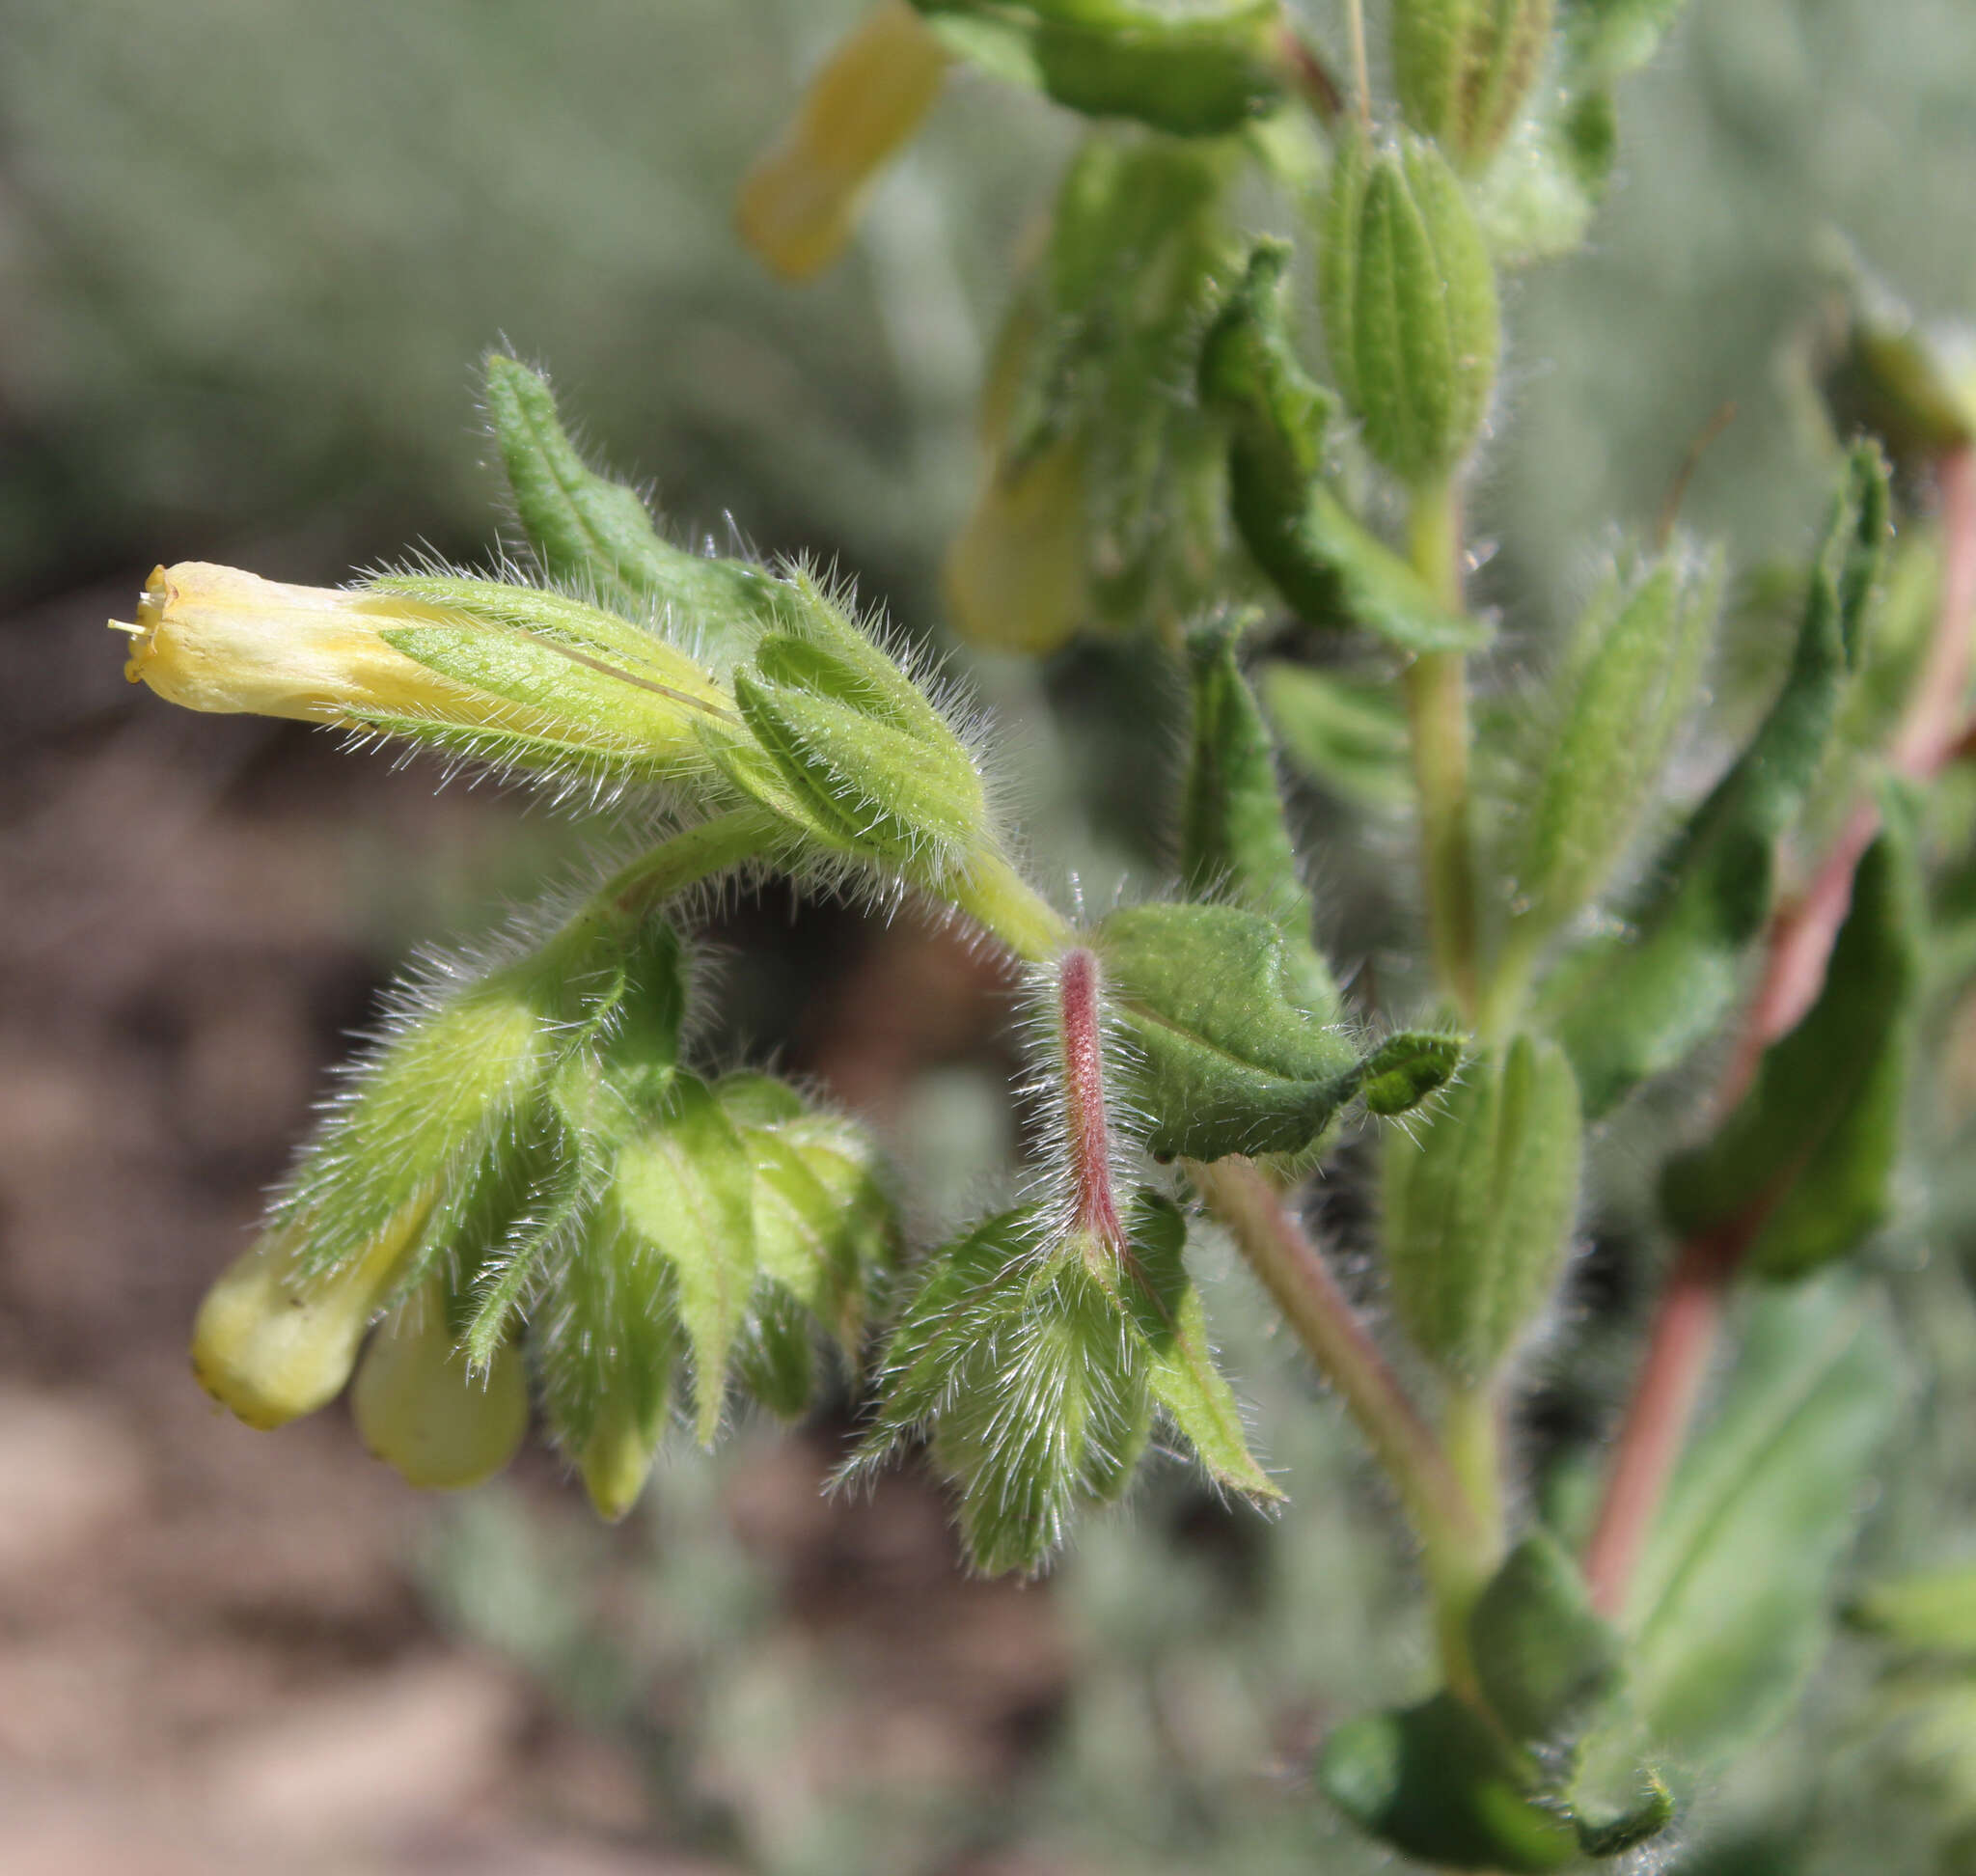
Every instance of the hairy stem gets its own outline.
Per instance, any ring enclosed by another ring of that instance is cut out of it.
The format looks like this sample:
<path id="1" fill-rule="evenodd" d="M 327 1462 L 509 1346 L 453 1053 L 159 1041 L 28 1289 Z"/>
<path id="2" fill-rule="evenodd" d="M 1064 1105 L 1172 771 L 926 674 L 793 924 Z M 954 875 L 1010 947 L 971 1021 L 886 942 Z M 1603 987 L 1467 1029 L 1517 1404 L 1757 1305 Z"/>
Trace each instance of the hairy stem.
<path id="1" fill-rule="evenodd" d="M 1404 688 L 1410 722 L 1413 765 L 1420 802 L 1422 871 L 1432 956 L 1440 988 L 1471 1022 L 1479 1005 L 1474 875 L 1470 844 L 1468 792 L 1469 734 L 1466 661 L 1460 652 L 1420 654 L 1405 674 Z M 1411 522 L 1413 562 L 1439 599 L 1452 610 L 1460 610 L 1460 522 L 1451 483 L 1417 490 Z"/>
<path id="2" fill-rule="evenodd" d="M 635 916 L 689 885 L 773 849 L 782 829 L 780 820 L 763 810 L 743 809 L 722 814 L 682 831 L 623 868 L 601 890 L 593 903 L 622 916 Z"/>
<path id="3" fill-rule="evenodd" d="M 1423 1545 L 1426 1567 L 1439 1602 L 1452 1586 L 1471 1580 L 1490 1546 L 1488 1529 L 1436 1435 L 1415 1407 L 1341 1290 L 1325 1260 L 1271 1181 L 1250 1161 L 1234 1156 L 1209 1164 L 1187 1162 L 1188 1174 L 1206 1204 L 1230 1230 L 1236 1244 L 1324 1376 L 1335 1387 L 1393 1484 Z"/>
<path id="4" fill-rule="evenodd" d="M 1061 1094 L 1077 1228 L 1117 1258 L 1125 1255 L 1128 1247 L 1112 1178 L 1112 1141 L 1103 1059 L 1103 1019 L 1099 1005 L 1097 957 L 1087 949 L 1078 946 L 1065 952 L 1059 965 L 1057 1011 L 1063 1077 Z"/>
<path id="5" fill-rule="evenodd" d="M 1596 1606 L 1608 1616 L 1622 1613 L 1632 1576 L 1684 1444 L 1716 1343 L 1727 1295 L 1764 1217 L 1760 1209 L 1725 1228 L 1688 1241 L 1679 1252 L 1658 1309 L 1644 1359 L 1621 1425 L 1600 1514 L 1586 1553 L 1586 1575 Z M 1819 995 L 1836 936 L 1849 909 L 1856 867 L 1879 830 L 1879 811 L 1870 798 L 1861 798 L 1803 895 L 1777 914 L 1770 932 L 1765 969 L 1715 1098 L 1716 1114 L 1726 1114 L 1748 1091 L 1768 1047 L 1797 1025 Z M 1889 766 L 1915 781 L 1927 781 L 1954 757 L 1962 738 L 1976 614 L 1976 453 L 1964 447 L 1938 465 L 1945 564 L 1935 624 L 1922 669 L 1888 752 Z"/>
<path id="6" fill-rule="evenodd" d="M 1062 951 L 1073 937 L 1073 928 L 1016 870 L 1004 856 L 994 852 L 973 859 L 964 871 L 944 883 L 939 895 L 1027 963 L 1046 962 Z"/>

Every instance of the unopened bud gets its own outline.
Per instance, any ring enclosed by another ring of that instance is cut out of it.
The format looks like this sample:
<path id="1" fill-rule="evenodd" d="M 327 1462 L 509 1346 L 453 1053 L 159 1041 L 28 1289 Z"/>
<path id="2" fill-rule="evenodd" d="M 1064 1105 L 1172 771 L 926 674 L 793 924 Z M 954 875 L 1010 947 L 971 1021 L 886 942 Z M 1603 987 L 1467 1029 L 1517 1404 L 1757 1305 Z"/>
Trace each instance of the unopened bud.
<path id="1" fill-rule="evenodd" d="M 444 1283 L 432 1281 L 405 1303 L 372 1335 L 352 1389 L 351 1409 L 367 1448 L 419 1489 L 462 1489 L 481 1482 L 505 1469 L 526 1433 L 530 1412 L 523 1359 L 512 1343 L 504 1343 L 484 1374 L 473 1374 L 449 1327 Z"/>
<path id="2" fill-rule="evenodd" d="M 666 642 L 616 616 L 550 592 L 484 580 L 441 576 L 391 576 L 353 592 L 285 585 L 230 567 L 184 562 L 153 572 L 140 601 L 136 623 L 116 625 L 133 639 L 125 675 L 184 707 L 216 712 L 250 712 L 396 734 L 551 770 L 585 765 L 636 779 L 661 779 L 706 767 L 694 726 L 701 716 L 731 716 L 731 702 L 708 674 Z"/>
<path id="3" fill-rule="evenodd" d="M 1340 150 L 1324 221 L 1320 256 L 1320 294 L 1331 368 L 1372 455 L 1401 480 L 1416 487 L 1441 480 L 1460 466 L 1475 444 L 1493 389 L 1499 351 L 1498 309 L 1494 268 L 1459 179 L 1432 143 L 1404 132 L 1396 144 L 1379 149 L 1360 137 Z"/>
<path id="4" fill-rule="evenodd" d="M 988 819 L 983 783 L 973 755 L 911 677 L 869 639 L 819 598 L 807 612 L 801 631 L 772 633 L 761 642 L 754 664 L 735 675 L 735 698 L 755 745 L 735 761 L 719 740 L 713 744 L 734 781 L 774 807 L 786 795 L 806 831 L 839 850 L 916 864 L 933 873 L 943 872 L 986 840 Z M 775 786 L 763 795 L 759 768 L 747 759 L 757 753 L 766 759 Z"/>
<path id="5" fill-rule="evenodd" d="M 1513 125 L 1535 79 L 1550 34 L 1553 0 L 1400 0 L 1391 16 L 1394 82 L 1408 124 L 1438 142 L 1453 162 L 1465 171 L 1478 169 L 1495 153 Z"/>
<path id="6" fill-rule="evenodd" d="M 266 1431 L 316 1410 L 334 1398 L 350 1376 L 364 1333 L 393 1287 L 430 1206 L 429 1192 L 407 1203 L 357 1256 L 326 1277 L 310 1277 L 300 1232 L 286 1226 L 268 1231 L 226 1271 L 207 1294 L 197 1316 L 191 1353 L 195 1374 L 204 1388 L 248 1425 Z"/>
<path id="7" fill-rule="evenodd" d="M 783 137 L 749 171 L 735 209 L 741 236 L 770 268 L 790 281 L 806 280 L 833 262 L 847 243 L 875 174 L 916 132 L 939 97 L 949 57 L 940 41 L 905 0 L 879 0 L 815 75 Z"/>

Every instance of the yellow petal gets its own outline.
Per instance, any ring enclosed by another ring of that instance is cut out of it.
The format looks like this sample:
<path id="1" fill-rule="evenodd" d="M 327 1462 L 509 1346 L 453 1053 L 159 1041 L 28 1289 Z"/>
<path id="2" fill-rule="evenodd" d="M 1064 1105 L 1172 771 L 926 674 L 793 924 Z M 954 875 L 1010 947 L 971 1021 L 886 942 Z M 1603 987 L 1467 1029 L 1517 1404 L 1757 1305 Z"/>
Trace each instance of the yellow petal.
<path id="1" fill-rule="evenodd" d="M 394 1467 L 412 1485 L 421 1489 L 454 1490 L 478 1484 L 504 1469 L 524 1438 L 530 1415 L 523 1358 L 511 1344 L 504 1344 L 485 1375 L 472 1375 L 449 1330 L 442 1285 L 427 1283 L 376 1331 L 365 1354 L 352 1389 L 351 1407 L 360 1434 L 370 1453 Z"/>
<path id="2" fill-rule="evenodd" d="M 736 207 L 737 226 L 744 240 L 776 273 L 793 281 L 808 279 L 837 258 L 848 240 L 871 180 L 886 161 L 914 135 L 939 96 L 949 55 L 907 0 L 879 0 L 815 75 L 783 137 L 755 164 L 741 185 Z"/>
<path id="3" fill-rule="evenodd" d="M 194 1371 L 202 1387 L 249 1425 L 266 1431 L 316 1410 L 333 1398 L 348 1379 L 365 1331 L 395 1280 L 430 1205 L 429 1192 L 409 1202 L 357 1258 L 326 1278 L 310 1279 L 301 1268 L 302 1234 L 290 1226 L 268 1231 L 225 1272 L 206 1296 L 196 1321 L 191 1352 Z"/>
<path id="4" fill-rule="evenodd" d="M 992 470 L 962 531 L 948 548 L 943 582 L 953 625 L 964 638 L 983 648 L 1040 655 L 1060 647 L 1084 621 L 1087 597 L 1085 560 L 1082 448 L 1074 441 L 1056 444 L 1009 478 Z"/>

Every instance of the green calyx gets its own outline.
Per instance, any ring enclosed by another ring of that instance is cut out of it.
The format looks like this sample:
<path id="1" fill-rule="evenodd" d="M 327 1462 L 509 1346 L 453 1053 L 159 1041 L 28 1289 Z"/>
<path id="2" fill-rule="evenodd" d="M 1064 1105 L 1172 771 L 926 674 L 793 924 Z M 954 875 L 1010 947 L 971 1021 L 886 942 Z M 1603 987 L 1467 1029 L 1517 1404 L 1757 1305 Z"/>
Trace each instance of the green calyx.
<path id="1" fill-rule="evenodd" d="M 900 667 L 806 581 L 801 611 L 791 627 L 763 637 L 751 663 L 734 675 L 735 701 L 750 739 L 743 743 L 716 726 L 705 729 L 706 743 L 729 781 L 751 798 L 782 814 L 799 835 L 833 850 L 909 867 L 922 877 L 939 879 L 992 843 L 984 785 L 974 758 L 947 720 Z"/>
<path id="2" fill-rule="evenodd" d="M 1249 1452 L 1239 1408 L 1212 1355 L 1202 1304 L 1185 1269 L 1186 1219 L 1168 1200 L 1142 1192 L 1126 1211 L 1124 1249 L 1054 1232 L 1044 1212 L 1028 1206 L 988 1218 L 926 1259 L 885 1353 L 883 1407 L 850 1470 L 872 1469 L 915 1433 L 929 1437 L 935 1460 L 959 1491 L 961 1531 L 972 1562 L 985 1573 L 1034 1573 L 1049 1562 L 1082 1509 L 1114 1502 L 1128 1489 L 1156 1422 L 1164 1418 L 1220 1485 L 1261 1503 L 1281 1497 Z"/>
<path id="3" fill-rule="evenodd" d="M 1445 1372 L 1469 1386 L 1487 1381 L 1513 1353 L 1555 1285 L 1577 1213 L 1582 1128 L 1578 1092 L 1568 1060 L 1554 1042 L 1522 1034 L 1506 1044 L 1470 1057 L 1460 1078 L 1411 1133 L 1392 1132 L 1385 1143 L 1383 1187 L 1387 1272 L 1395 1313 L 1415 1344 Z"/>
<path id="4" fill-rule="evenodd" d="M 1408 124 L 1436 141 L 1461 170 L 1475 170 L 1495 154 L 1519 116 L 1535 80 L 1551 34 L 1552 0 L 1399 0 L 1391 18 L 1394 83 Z"/>
<path id="5" fill-rule="evenodd" d="M 1374 459 L 1412 487 L 1441 483 L 1464 463 L 1477 439 L 1493 391 L 1501 341 L 1494 267 L 1457 176 L 1434 144 L 1404 131 L 1393 143 L 1379 145 L 1363 134 L 1348 139 L 1338 152 L 1320 234 L 1319 294 L 1332 372 Z"/>

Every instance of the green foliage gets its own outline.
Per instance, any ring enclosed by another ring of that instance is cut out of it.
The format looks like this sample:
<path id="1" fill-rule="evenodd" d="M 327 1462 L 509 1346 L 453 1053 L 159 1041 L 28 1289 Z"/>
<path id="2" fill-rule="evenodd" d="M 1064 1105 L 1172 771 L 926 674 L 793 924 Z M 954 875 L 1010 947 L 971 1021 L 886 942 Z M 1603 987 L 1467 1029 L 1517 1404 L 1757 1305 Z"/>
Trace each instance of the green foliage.
<path id="1" fill-rule="evenodd" d="M 1149 904 L 1114 912 L 1097 928 L 1097 946 L 1134 1054 L 1131 1097 L 1147 1121 L 1145 1145 L 1156 1157 L 1211 1160 L 1231 1153 L 1301 1153 L 1311 1146 L 1372 1072 L 1382 1100 L 1421 1099 L 1452 1072 L 1460 1045 L 1445 1037 L 1408 1038 L 1389 1052 L 1364 1057 L 1339 1026 L 1336 1005 L 1314 1008 L 1302 1001 L 1308 980 L 1294 972 L 1284 936 L 1268 921 L 1235 906 Z"/>
<path id="2" fill-rule="evenodd" d="M 1455 1696 L 1442 1693 L 1418 1705 L 1352 1721 L 1331 1733 L 1318 1763 L 1318 1779 L 1326 1794 L 1355 1823 L 1412 1858 L 1449 1868 L 1535 1872 L 1557 1869 L 1578 1860 L 1581 1845 L 1568 1821 L 1525 1795 L 1514 1756 L 1485 1720 Z"/>
<path id="3" fill-rule="evenodd" d="M 1093 117 L 1127 117 L 1180 137 L 1229 132 L 1275 106 L 1283 96 L 1284 74 L 1275 36 L 1284 30 L 1277 0 L 1211 0 L 1182 10 L 1151 0 L 913 0 L 951 47 L 997 76 L 1030 85 L 1069 108 Z"/>
<path id="4" fill-rule="evenodd" d="M 1378 147 L 1362 136 L 1347 138 L 1337 153 L 1320 238 L 1319 286 L 1331 367 L 1371 455 L 1404 482 L 1418 486 L 1442 480 L 1468 456 L 1476 440 L 1493 391 L 1500 338 L 1495 271 L 1459 180 L 1434 144 L 1405 133 L 1392 147 Z"/>
<path id="5" fill-rule="evenodd" d="M 1581 1149 L 1579 1101 L 1569 1062 L 1554 1043 L 1521 1034 L 1504 1046 L 1476 1053 L 1443 1097 L 1409 1133 L 1395 1131 L 1385 1141 L 1383 1196 L 1386 1261 L 1396 1314 L 1416 1345 L 1441 1368 L 1471 1383 L 1488 1379 L 1514 1351 L 1554 1285 L 1577 1217 Z"/>
<path id="6" fill-rule="evenodd" d="M 1720 564 L 1665 554 L 1610 574 L 1582 617 L 1540 715 L 1550 729 L 1549 745 L 1505 869 L 1517 892 L 1516 921 L 1528 933 L 1549 934 L 1598 894 L 1628 846 L 1654 793 L 1674 738 L 1691 707 L 1720 593 Z"/>
<path id="7" fill-rule="evenodd" d="M 1920 983 L 1923 906 L 1919 869 L 1906 806 L 1889 798 L 1888 825 L 1858 865 L 1851 910 L 1837 939 L 1821 995 L 1799 1025 L 1767 1051 L 1749 1093 L 1708 1144 L 1668 1163 L 1660 1195 L 1670 1220 L 1686 1233 L 1732 1231 L 1748 1238 L 1748 1266 L 1772 1277 L 1799 1277 L 1852 1252 L 1890 1213 Z"/>
<path id="8" fill-rule="evenodd" d="M 1551 0 L 1403 0 L 1392 11 L 1393 84 L 1408 124 L 1439 144 L 1463 168 L 1471 169 L 1489 161 L 1517 118 L 1548 49 L 1551 25 Z"/>
<path id="9" fill-rule="evenodd" d="M 1556 1539 L 1541 1528 L 1523 1538 L 1488 1584 L 1468 1618 L 1470 1645 L 1480 1688 L 1491 1711 L 1514 1739 L 1537 1751 L 1573 1748 L 1616 1691 L 1623 1671 L 1619 1638 L 1594 1612 L 1582 1578 Z"/>
<path id="10" fill-rule="evenodd" d="M 1744 952 L 1770 917 L 1777 842 L 1796 820 L 1826 753 L 1859 646 L 1884 546 L 1888 497 L 1884 466 L 1873 445 L 1854 450 L 1808 591 L 1792 662 L 1780 693 L 1753 737 L 1654 869 L 1632 934 L 1585 946 L 1565 961 L 1544 991 L 1545 1013 L 1574 1060 L 1590 1116 L 1605 1113 L 1639 1081 L 1674 1066 L 1714 1030 L 1743 988 Z"/>
<path id="11" fill-rule="evenodd" d="M 1368 630 L 1405 651 L 1470 649 L 1487 643 L 1487 627 L 1444 607 L 1413 567 L 1365 528 L 1325 480 L 1325 436 L 1335 400 L 1304 373 L 1289 339 L 1284 292 L 1287 247 L 1269 241 L 1252 250 L 1246 274 L 1210 329 L 1200 354 L 1201 394 L 1229 423 L 1229 509 L 1245 545 L 1299 618 L 1311 624 Z"/>
<path id="12" fill-rule="evenodd" d="M 637 491 L 590 470 L 563 426 L 547 379 L 506 353 L 493 352 L 485 360 L 484 395 L 490 425 L 514 503 L 516 518 L 545 576 L 634 620 L 654 620 L 681 635 L 695 656 L 724 677 L 790 602 L 787 589 L 750 563 L 695 554 L 665 541 Z"/>
<path id="13" fill-rule="evenodd" d="M 1404 710 L 1390 684 L 1280 661 L 1265 666 L 1260 676 L 1261 697 L 1286 760 L 1303 776 L 1332 793 L 1363 807 L 1386 810 L 1404 808 L 1414 800 L 1413 781 L 1408 764 L 1408 734 Z"/>
<path id="14" fill-rule="evenodd" d="M 735 672 L 733 694 L 753 743 L 738 749 L 722 728 L 707 728 L 702 733 L 731 782 L 827 848 L 913 865 L 924 875 L 937 877 L 989 843 L 985 790 L 974 758 L 945 718 L 900 667 L 805 579 L 797 582 L 804 603 L 784 624 L 761 639 L 752 662 Z"/>
<path id="15" fill-rule="evenodd" d="M 1243 152 L 1235 142 L 1187 143 L 1094 131 L 1080 148 L 1057 197 L 1048 248 L 1012 301 L 983 412 L 990 459 L 974 512 L 948 554 L 947 587 L 958 628 L 979 643 L 1047 651 L 1080 626 L 1174 632 L 1193 613 L 1224 597 L 1229 535 L 1221 442 L 1201 412 L 1194 384 L 1201 323 L 1236 263 L 1226 202 Z M 1040 591 L 1003 563 L 1012 557 L 1038 563 L 1049 583 Z"/>
<path id="16" fill-rule="evenodd" d="M 1750 1308 L 1734 1374 L 1708 1423 L 1686 1451 L 1633 1585 L 1624 1616 L 1633 1697 L 1659 1746 L 1689 1765 L 1713 1764 L 1774 1725 L 1824 1645 L 1834 1597 L 1833 1574 L 1856 1533 L 1866 1480 L 1891 1431 L 1905 1390 L 1901 1362 L 1881 1308 L 1848 1279 L 1832 1277 L 1786 1292 L 1766 1294 Z"/>
<path id="17" fill-rule="evenodd" d="M 1061 1545 L 1079 1509 L 1112 1502 L 1126 1490 L 1161 1409 L 1220 1484 L 1262 1501 L 1280 1496 L 1249 1452 L 1239 1411 L 1211 1356 L 1200 1303 L 1184 1270 L 1185 1221 L 1169 1201 L 1144 1193 L 1132 1208 L 1124 1256 L 1079 1234 L 1053 1236 L 1047 1219 L 1029 1207 L 989 1218 L 927 1259 L 883 1360 L 885 1402 L 853 1466 L 871 1468 L 915 1433 L 927 1434 L 935 1461 L 959 1489 L 961 1532 L 973 1563 L 984 1571 L 1036 1572 Z"/>

